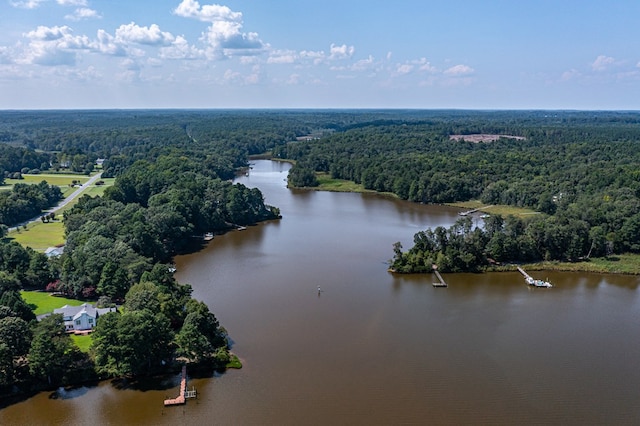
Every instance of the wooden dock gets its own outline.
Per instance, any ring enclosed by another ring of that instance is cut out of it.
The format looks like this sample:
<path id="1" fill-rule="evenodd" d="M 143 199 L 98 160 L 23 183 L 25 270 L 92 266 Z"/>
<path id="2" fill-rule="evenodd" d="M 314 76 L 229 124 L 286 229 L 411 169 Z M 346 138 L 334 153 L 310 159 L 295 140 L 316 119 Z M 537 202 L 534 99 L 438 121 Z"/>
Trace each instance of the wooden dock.
<path id="1" fill-rule="evenodd" d="M 182 366 L 182 375 L 180 387 L 180 391 L 179 395 L 175 398 L 169 399 L 164 399 L 164 406 L 184 405 L 186 402 L 186 366 Z M 195 396 L 195 390 L 194 393 Z"/>
<path id="2" fill-rule="evenodd" d="M 458 213 L 461 216 L 466 216 L 483 210 L 495 206 L 493 205 L 489 205 L 485 206 L 482 206 L 471 210 L 465 211 Z"/>
<path id="3" fill-rule="evenodd" d="M 480 210 L 482 208 L 477 208 L 468 211 L 460 212 L 459 215 L 462 216 L 466 216 L 470 214 L 474 213 Z"/>
<path id="4" fill-rule="evenodd" d="M 447 284 L 442 277 L 438 270 L 434 268 L 433 270 L 437 277 L 439 281 L 438 282 L 434 282 L 431 284 L 435 287 L 447 287 Z"/>
<path id="5" fill-rule="evenodd" d="M 519 266 L 517 266 L 517 270 L 527 279 L 533 280 L 533 278 L 529 275 Z"/>

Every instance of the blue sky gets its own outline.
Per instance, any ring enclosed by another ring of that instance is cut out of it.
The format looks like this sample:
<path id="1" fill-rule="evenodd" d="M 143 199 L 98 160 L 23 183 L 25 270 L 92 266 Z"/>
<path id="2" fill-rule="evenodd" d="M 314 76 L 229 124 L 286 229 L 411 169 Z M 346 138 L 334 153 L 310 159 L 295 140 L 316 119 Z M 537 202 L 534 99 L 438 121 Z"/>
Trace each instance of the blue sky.
<path id="1" fill-rule="evenodd" d="M 0 109 L 111 108 L 449 108 L 502 109 L 640 109 L 640 1 L 550 0 L 398 0 L 394 2 L 374 0 L 231 0 L 218 3 L 190 0 L 0 0 Z"/>

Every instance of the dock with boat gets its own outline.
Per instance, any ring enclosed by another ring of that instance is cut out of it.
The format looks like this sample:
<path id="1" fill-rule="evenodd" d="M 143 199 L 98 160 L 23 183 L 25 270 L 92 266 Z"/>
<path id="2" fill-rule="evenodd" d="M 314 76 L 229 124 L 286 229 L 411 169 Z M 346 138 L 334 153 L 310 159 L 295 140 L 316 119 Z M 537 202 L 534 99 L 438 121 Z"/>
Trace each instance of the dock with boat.
<path id="1" fill-rule="evenodd" d="M 549 288 L 553 287 L 551 283 L 547 281 L 539 280 L 537 280 L 532 277 L 527 273 L 519 266 L 517 266 L 518 271 L 525 277 L 525 281 L 528 285 L 538 287 L 545 288 Z"/>

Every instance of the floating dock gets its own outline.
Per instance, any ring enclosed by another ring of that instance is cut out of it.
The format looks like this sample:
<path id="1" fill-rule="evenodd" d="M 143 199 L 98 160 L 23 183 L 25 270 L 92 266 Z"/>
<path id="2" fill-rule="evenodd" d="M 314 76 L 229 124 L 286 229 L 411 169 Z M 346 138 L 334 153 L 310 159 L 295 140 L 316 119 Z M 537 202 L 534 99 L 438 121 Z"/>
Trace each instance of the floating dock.
<path id="1" fill-rule="evenodd" d="M 447 283 L 444 280 L 439 272 L 434 267 L 433 271 L 436 275 L 439 281 L 438 282 L 434 282 L 431 284 L 435 287 L 447 287 Z"/>

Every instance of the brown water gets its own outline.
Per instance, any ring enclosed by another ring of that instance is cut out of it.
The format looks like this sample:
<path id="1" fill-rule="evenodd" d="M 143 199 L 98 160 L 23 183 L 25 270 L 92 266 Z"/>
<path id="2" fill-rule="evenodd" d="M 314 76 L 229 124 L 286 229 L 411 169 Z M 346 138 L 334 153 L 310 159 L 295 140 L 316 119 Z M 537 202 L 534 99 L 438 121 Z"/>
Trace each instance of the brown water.
<path id="1" fill-rule="evenodd" d="M 286 165 L 259 160 L 243 183 L 261 188 L 268 203 L 281 207 L 283 219 L 216 237 L 203 252 L 177 258 L 178 280 L 193 284 L 195 297 L 207 303 L 234 340 L 233 350 L 242 358 L 245 368 L 216 377 L 190 380 L 200 396 L 183 407 L 162 408 L 162 399 L 177 393 L 178 377 L 121 389 L 110 382 L 69 392 L 44 393 L 0 411 L 0 424 L 218 424 L 222 425 L 521 424 L 640 424 L 640 298 L 637 277 L 567 273 L 532 273 L 537 278 L 549 279 L 556 286 L 549 290 L 528 288 L 519 273 L 445 275 L 449 288 L 432 288 L 433 276 L 395 276 L 385 271 L 394 241 L 401 240 L 407 249 L 415 232 L 428 226 L 448 225 L 457 219 L 456 211 L 445 207 L 422 206 L 371 195 L 292 191 L 285 188 Z"/>

